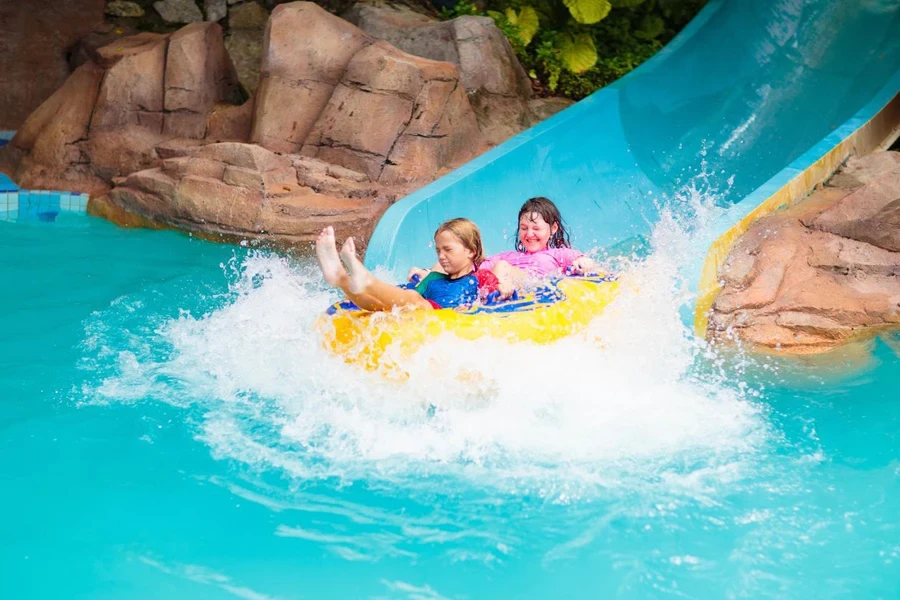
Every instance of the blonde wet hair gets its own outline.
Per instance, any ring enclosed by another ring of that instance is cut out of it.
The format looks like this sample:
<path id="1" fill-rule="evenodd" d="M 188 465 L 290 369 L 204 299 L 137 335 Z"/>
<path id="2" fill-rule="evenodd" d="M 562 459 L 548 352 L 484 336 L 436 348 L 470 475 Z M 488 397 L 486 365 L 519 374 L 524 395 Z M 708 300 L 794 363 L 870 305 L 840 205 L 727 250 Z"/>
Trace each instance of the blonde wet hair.
<path id="1" fill-rule="evenodd" d="M 458 238 L 464 247 L 468 250 L 474 253 L 473 261 L 476 269 L 480 263 L 484 261 L 484 253 L 482 240 L 479 229 L 475 223 L 465 218 L 456 218 L 447 221 L 441 224 L 434 233 L 434 237 L 441 233 L 446 231 L 451 233 Z"/>

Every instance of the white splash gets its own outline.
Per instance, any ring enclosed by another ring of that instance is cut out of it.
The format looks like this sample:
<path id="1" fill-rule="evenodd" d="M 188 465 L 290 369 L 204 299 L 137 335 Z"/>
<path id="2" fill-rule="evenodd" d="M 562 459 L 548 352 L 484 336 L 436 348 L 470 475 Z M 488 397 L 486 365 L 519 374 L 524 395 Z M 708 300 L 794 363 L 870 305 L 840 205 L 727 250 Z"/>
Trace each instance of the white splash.
<path id="1" fill-rule="evenodd" d="M 582 333 L 549 345 L 511 344 L 498 340 L 462 341 L 447 334 L 426 345 L 406 366 L 411 378 L 400 385 L 349 365 L 323 349 L 312 322 L 339 294 L 324 289 L 314 265 L 259 251 L 223 271 L 234 280 L 218 309 L 201 316 L 184 314 L 163 324 L 156 332 L 156 352 L 122 350 L 121 367 L 92 391 L 96 400 L 107 401 L 142 396 L 182 406 L 201 405 L 206 413 L 198 437 L 210 446 L 215 455 L 304 478 L 397 483 L 412 487 L 436 485 L 421 475 L 441 475 L 514 494 L 530 492 L 565 501 L 638 485 L 664 485 L 669 492 L 703 498 L 719 483 L 740 479 L 770 435 L 766 419 L 743 386 L 729 385 L 706 358 L 711 352 L 682 323 L 678 309 L 690 299 L 677 275 L 690 236 L 668 212 L 652 236 L 653 253 L 647 259 L 628 261 L 622 275 L 622 294 Z M 460 371 L 484 374 L 476 385 L 458 377 Z M 690 208 L 696 224 L 701 202 Z"/>

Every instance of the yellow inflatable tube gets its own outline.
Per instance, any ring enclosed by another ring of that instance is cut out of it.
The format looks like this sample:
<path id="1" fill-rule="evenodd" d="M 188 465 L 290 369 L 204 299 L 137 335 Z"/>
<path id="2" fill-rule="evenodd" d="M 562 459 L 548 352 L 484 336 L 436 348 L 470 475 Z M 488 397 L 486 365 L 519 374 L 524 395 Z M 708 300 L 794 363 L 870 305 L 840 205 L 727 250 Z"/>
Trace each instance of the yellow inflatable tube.
<path id="1" fill-rule="evenodd" d="M 401 364 L 428 340 L 446 332 L 468 341 L 488 337 L 517 341 L 548 343 L 582 330 L 614 299 L 619 283 L 610 277 L 565 277 L 521 299 L 489 306 L 478 305 L 465 309 L 409 310 L 390 313 L 361 311 L 347 302 L 335 304 L 314 323 L 323 338 L 325 348 L 344 357 L 345 361 L 390 376 L 406 377 Z"/>

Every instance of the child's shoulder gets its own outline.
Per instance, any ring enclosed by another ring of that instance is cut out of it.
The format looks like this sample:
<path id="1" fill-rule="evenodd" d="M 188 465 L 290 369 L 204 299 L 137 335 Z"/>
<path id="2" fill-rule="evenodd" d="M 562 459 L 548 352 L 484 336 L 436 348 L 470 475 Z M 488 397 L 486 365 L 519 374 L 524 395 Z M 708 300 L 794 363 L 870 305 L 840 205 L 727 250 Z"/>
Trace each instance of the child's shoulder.
<path id="1" fill-rule="evenodd" d="M 416 284 L 415 288 L 421 295 L 427 289 L 430 284 L 436 281 L 441 281 L 447 278 L 445 274 L 435 271 L 431 271 Z"/>

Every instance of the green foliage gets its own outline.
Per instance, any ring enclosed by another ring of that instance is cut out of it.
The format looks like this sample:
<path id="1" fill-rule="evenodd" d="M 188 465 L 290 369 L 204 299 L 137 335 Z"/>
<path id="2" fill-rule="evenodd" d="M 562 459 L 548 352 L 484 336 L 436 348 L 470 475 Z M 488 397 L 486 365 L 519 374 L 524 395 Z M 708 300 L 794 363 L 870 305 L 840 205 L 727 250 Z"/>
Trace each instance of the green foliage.
<path id="1" fill-rule="evenodd" d="M 588 33 L 580 32 L 582 33 L 564 33 L 560 36 L 558 45 L 556 47 L 563 64 L 570 72 L 577 74 L 583 73 L 595 65 L 598 58 L 597 52 L 592 39 Z"/>
<path id="2" fill-rule="evenodd" d="M 451 8 L 443 7 L 440 12 L 441 19 L 448 20 L 462 16 L 469 16 L 481 14 L 481 10 L 475 3 L 468 0 L 457 0 L 456 4 Z"/>
<path id="3" fill-rule="evenodd" d="M 609 0 L 562 0 L 568 9 L 573 18 L 579 23 L 584 24 L 593 24 L 598 22 L 605 18 L 609 13 L 612 7 Z"/>
<path id="4" fill-rule="evenodd" d="M 616 8 L 633 8 L 643 3 L 646 0 L 610 0 L 611 5 Z"/>
<path id="5" fill-rule="evenodd" d="M 575 99 L 580 99 L 624 75 L 649 58 L 674 36 L 705 4 L 706 0 L 475 0 L 459 0 L 452 10 L 442 9 L 442 18 L 453 18 L 466 15 L 486 15 L 491 17 L 506 36 L 529 75 L 543 89 Z"/>
<path id="6" fill-rule="evenodd" d="M 535 9 L 529 6 L 523 6 L 517 14 L 513 8 L 506 8 L 505 14 L 510 22 L 516 25 L 519 30 L 519 36 L 523 44 L 527 46 L 539 29 L 539 18 Z"/>
<path id="7" fill-rule="evenodd" d="M 491 17 L 510 41 L 517 53 L 521 55 L 539 29 L 539 18 L 535 10 L 529 6 L 524 6 L 518 13 L 512 8 L 507 8 L 503 13 L 491 10 L 486 11 L 487 15 Z"/>
<path id="8" fill-rule="evenodd" d="M 641 19 L 639 28 L 634 33 L 635 37 L 644 40 L 653 40 L 660 36 L 665 30 L 665 22 L 658 14 L 647 14 Z"/>

